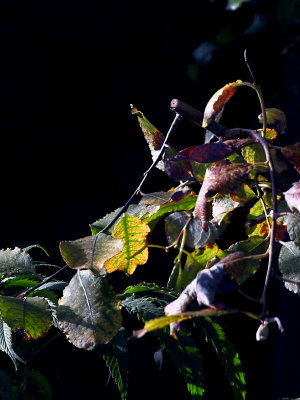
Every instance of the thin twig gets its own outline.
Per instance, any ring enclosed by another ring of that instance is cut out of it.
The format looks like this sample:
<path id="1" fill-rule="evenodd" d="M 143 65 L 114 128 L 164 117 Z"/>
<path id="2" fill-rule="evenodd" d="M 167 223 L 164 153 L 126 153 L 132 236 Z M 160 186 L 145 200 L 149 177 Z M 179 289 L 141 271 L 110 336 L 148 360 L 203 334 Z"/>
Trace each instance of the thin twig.
<path id="1" fill-rule="evenodd" d="M 253 84 L 256 86 L 257 85 L 255 77 L 251 67 L 248 60 L 247 53 L 247 49 L 245 49 L 244 52 L 244 60 L 248 69 L 249 72 L 252 78 Z"/>
<path id="2" fill-rule="evenodd" d="M 146 172 L 144 174 L 143 178 L 138 186 L 130 197 L 122 208 L 108 225 L 103 229 L 99 232 L 96 234 L 99 235 L 107 231 L 118 219 L 127 209 L 136 195 L 140 193 L 141 191 L 142 186 L 148 177 L 150 173 L 156 166 L 161 159 L 164 153 L 167 146 L 169 140 L 171 136 L 177 127 L 182 117 L 178 114 L 177 113 L 171 125 L 163 143 L 163 144 L 157 157 L 153 162 Z"/>

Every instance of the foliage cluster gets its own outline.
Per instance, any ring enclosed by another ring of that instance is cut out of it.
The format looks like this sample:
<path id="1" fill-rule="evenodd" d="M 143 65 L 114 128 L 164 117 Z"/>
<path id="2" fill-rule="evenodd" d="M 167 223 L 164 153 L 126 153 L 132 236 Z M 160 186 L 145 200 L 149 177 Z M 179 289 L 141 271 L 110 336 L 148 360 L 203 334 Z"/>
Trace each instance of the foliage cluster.
<path id="1" fill-rule="evenodd" d="M 134 314 L 145 323 L 143 329 L 134 331 L 131 338 L 139 338 L 152 331 L 160 344 L 160 350 L 154 354 L 159 365 L 163 362 L 163 352 L 168 352 L 184 378 L 188 391 L 193 399 L 204 399 L 205 387 L 201 352 L 192 330 L 198 329 L 220 359 L 236 400 L 246 398 L 246 383 L 239 356 L 217 320 L 219 316 L 236 313 L 257 320 L 256 340 L 267 340 L 270 323 L 283 330 L 279 317 L 270 313 L 268 302 L 268 290 L 271 278 L 283 280 L 286 289 L 298 294 L 300 281 L 299 257 L 300 253 L 300 182 L 288 182 L 282 173 L 292 166 L 300 173 L 300 143 L 280 148 L 276 142 L 284 132 L 286 123 L 284 113 L 276 108 L 266 110 L 260 86 L 239 80 L 226 85 L 214 94 L 207 104 L 204 114 L 177 100 L 172 101 L 171 105 L 175 118 L 166 137 L 146 119 L 143 113 L 132 105 L 132 113 L 136 116 L 151 151 L 153 162 L 139 186 L 125 205 L 93 223 L 90 236 L 60 243 L 60 251 L 66 265 L 50 277 L 42 277 L 35 268 L 41 264 L 33 261 L 28 252 L 32 248 L 0 250 L 0 349 L 10 357 L 16 368 L 23 360 L 16 352 L 12 342 L 12 332 L 21 332 L 24 338 L 34 340 L 45 336 L 52 326 L 60 330 L 74 346 L 88 351 L 100 349 L 111 374 L 118 385 L 122 400 L 126 400 L 128 383 L 127 348 L 128 332 L 123 325 L 124 313 Z M 255 130 L 240 128 L 226 129 L 218 123 L 226 104 L 240 87 L 248 87 L 257 93 L 262 112 L 258 120 L 263 126 Z M 109 281 L 110 275 L 117 271 L 125 273 L 129 280 L 138 266 L 146 264 L 152 251 L 176 252 L 175 260 L 170 261 L 170 274 L 165 286 L 142 282 L 128 286 L 118 293 Z M 187 118 L 206 129 L 205 143 L 178 151 L 170 143 L 170 137 L 183 118 Z M 43 392 L 45 398 L 51 398 L 51 390 L 44 377 L 24 369 L 22 385 L 12 385 L 4 370 L 0 375 L 0 388 L 3 399 L 22 398 L 26 389 L 25 382 L 35 385 Z M 246 223 L 240 227 L 248 237 L 224 248 L 220 239 L 227 229 L 236 210 L 242 207 L 247 211 Z M 165 191 L 143 194 L 141 187 L 155 166 L 165 173 L 178 185 Z M 259 270 L 265 268 L 265 283 L 260 298 L 252 299 L 243 289 L 243 284 Z M 168 245 L 152 243 L 152 232 L 164 225 Z M 229 294 L 245 297 L 254 304 L 248 309 L 241 309 L 238 302 L 231 304 Z M 58 272 L 69 267 L 76 271 L 69 282 L 56 280 Z M 134 198 L 139 195 L 139 202 L 133 203 Z"/>

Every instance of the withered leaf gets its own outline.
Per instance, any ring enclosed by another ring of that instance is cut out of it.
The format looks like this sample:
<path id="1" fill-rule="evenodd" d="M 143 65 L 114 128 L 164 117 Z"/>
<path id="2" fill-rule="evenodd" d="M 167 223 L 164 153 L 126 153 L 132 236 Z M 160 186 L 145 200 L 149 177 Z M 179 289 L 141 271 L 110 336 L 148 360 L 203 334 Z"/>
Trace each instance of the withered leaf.
<path id="1" fill-rule="evenodd" d="M 227 84 L 216 92 L 211 98 L 207 104 L 204 112 L 204 116 L 202 124 L 202 127 L 205 128 L 207 127 L 212 119 L 218 119 L 222 113 L 226 104 L 230 98 L 234 95 L 238 87 L 242 85 L 242 81 L 238 80 L 237 81 Z"/>
<path id="2" fill-rule="evenodd" d="M 202 187 L 201 187 L 193 214 L 195 218 L 201 221 L 205 230 L 207 229 L 207 224 L 211 214 L 209 199 L 213 194 L 219 193 L 226 194 L 234 191 L 234 190 L 241 181 L 246 178 L 248 174 L 253 167 L 252 165 L 247 163 L 241 164 L 230 164 L 227 160 L 223 160 L 212 167 L 207 169 Z"/>
<path id="3" fill-rule="evenodd" d="M 71 280 L 68 286 L 64 289 L 63 296 L 59 301 L 57 312 L 57 317 L 61 328 L 70 342 L 77 347 L 87 350 L 92 350 L 99 344 L 104 344 L 109 342 L 117 333 L 121 326 L 121 319 L 120 302 L 117 300 L 113 290 L 105 278 L 99 275 L 95 276 L 88 270 L 80 271 L 79 269 L 77 273 Z"/>
<path id="4" fill-rule="evenodd" d="M 283 148 L 281 150 L 284 155 L 294 166 L 296 170 L 300 173 L 300 142 L 299 142 L 292 145 L 287 146 Z"/>

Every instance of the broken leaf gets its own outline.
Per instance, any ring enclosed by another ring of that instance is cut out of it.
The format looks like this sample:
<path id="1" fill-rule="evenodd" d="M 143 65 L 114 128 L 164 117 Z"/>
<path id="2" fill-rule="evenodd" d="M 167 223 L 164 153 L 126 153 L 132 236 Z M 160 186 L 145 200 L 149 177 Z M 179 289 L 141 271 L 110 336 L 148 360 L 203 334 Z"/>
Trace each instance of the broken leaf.
<path id="1" fill-rule="evenodd" d="M 57 309 L 57 317 L 61 328 L 70 342 L 77 347 L 87 350 L 93 350 L 99 344 L 104 344 L 109 342 L 117 333 L 121 326 L 121 319 L 120 304 L 107 280 L 99 275 L 95 276 L 88 270 L 82 271 L 78 270 L 76 274 L 71 280 L 68 286 L 64 289 L 63 296 L 59 301 Z"/>
<path id="2" fill-rule="evenodd" d="M 123 241 L 124 245 L 122 252 L 104 262 L 104 267 L 106 272 L 110 273 L 117 270 L 127 272 L 130 276 L 135 270 L 138 265 L 142 265 L 146 263 L 148 258 L 147 236 L 150 231 L 149 226 L 138 218 L 127 214 L 124 214 L 123 218 L 117 224 L 112 234 L 113 238 L 120 239 Z"/>
<path id="3" fill-rule="evenodd" d="M 60 252 L 66 263 L 73 268 L 82 268 L 89 269 L 96 274 L 100 272 L 103 267 L 104 262 L 122 251 L 123 247 L 123 243 L 121 239 L 114 238 L 101 232 L 100 234 L 79 239 L 78 240 L 61 242 L 60 245 Z"/>
<path id="4" fill-rule="evenodd" d="M 211 98 L 207 104 L 204 112 L 204 116 L 202 124 L 202 127 L 205 128 L 207 127 L 212 119 L 218 119 L 222 113 L 226 104 L 231 97 L 236 93 L 237 87 L 242 85 L 242 81 L 236 80 L 238 81 L 227 84 L 222 88 L 217 91 Z"/>

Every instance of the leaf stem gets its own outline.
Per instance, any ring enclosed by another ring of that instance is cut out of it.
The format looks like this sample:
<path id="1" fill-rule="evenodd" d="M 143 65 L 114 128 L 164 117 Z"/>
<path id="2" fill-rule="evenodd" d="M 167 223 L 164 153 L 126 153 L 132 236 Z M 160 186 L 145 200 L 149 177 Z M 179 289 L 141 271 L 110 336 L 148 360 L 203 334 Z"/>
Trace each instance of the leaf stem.
<path id="1" fill-rule="evenodd" d="M 163 143 L 159 153 L 156 158 L 146 172 L 145 172 L 143 177 L 141 181 L 138 186 L 130 197 L 125 204 L 109 224 L 103 229 L 99 232 L 96 234 L 98 235 L 101 233 L 105 233 L 119 218 L 127 209 L 136 195 L 138 195 L 141 191 L 142 186 L 148 177 L 150 173 L 155 167 L 161 159 L 164 153 L 167 146 L 169 140 L 171 136 L 177 127 L 179 123 L 182 118 L 179 114 L 176 113 L 176 115 L 171 125 Z"/>

